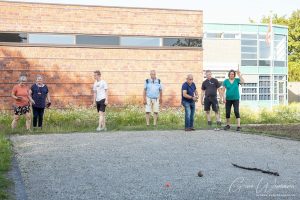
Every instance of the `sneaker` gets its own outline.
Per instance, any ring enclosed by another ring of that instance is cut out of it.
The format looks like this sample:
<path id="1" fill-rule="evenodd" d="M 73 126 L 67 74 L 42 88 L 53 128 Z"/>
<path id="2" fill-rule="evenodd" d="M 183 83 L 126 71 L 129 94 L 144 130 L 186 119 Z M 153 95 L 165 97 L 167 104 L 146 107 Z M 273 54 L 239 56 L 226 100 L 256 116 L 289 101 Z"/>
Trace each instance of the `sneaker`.
<path id="1" fill-rule="evenodd" d="M 220 128 L 217 127 L 213 129 L 216 131 L 220 131 Z"/>
<path id="2" fill-rule="evenodd" d="M 193 127 L 189 129 L 192 131 L 194 131 L 197 130 Z"/>
<path id="3" fill-rule="evenodd" d="M 221 127 L 222 124 L 221 121 L 217 121 L 217 126 L 220 127 Z"/>
<path id="4" fill-rule="evenodd" d="M 97 127 L 96 131 L 102 131 L 102 128 L 101 127 Z"/>
<path id="5" fill-rule="evenodd" d="M 185 131 L 191 131 L 191 129 L 189 128 L 185 128 Z"/>
<path id="6" fill-rule="evenodd" d="M 224 130 L 229 130 L 230 129 L 230 125 L 226 125 L 224 128 Z"/>
<path id="7" fill-rule="evenodd" d="M 241 131 L 241 127 L 237 127 L 236 131 Z"/>

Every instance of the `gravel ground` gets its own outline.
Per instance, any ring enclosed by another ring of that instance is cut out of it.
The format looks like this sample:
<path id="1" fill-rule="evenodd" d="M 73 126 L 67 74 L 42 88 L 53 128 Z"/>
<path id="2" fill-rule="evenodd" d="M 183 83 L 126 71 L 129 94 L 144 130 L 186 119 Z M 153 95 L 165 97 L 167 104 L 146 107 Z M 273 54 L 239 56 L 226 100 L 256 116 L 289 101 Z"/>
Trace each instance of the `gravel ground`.
<path id="1" fill-rule="evenodd" d="M 275 138 L 221 131 L 203 131 L 187 132 L 179 131 L 150 131 L 128 132 L 85 133 L 17 136 L 11 137 L 28 199 L 33 200 L 104 199 L 143 200 L 176 199 L 180 200 L 211 199 L 300 199 L 300 142 Z M 233 167 L 231 163 L 280 172 L 279 177 L 254 171 L 250 171 Z M 203 177 L 196 176 L 200 169 L 204 173 Z"/>

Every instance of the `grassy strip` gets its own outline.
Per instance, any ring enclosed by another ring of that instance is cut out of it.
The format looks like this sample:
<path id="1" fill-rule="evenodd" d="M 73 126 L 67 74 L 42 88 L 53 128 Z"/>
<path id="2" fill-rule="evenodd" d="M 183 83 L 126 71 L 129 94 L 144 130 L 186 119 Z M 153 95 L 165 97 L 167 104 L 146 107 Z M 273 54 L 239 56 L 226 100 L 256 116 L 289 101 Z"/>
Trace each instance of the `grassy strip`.
<path id="1" fill-rule="evenodd" d="M 258 134 L 267 135 L 273 136 L 281 138 L 287 138 L 300 141 L 300 124 L 283 124 L 279 125 L 263 125 L 249 126 L 245 126 L 243 130 L 244 131 L 250 133 Z"/>
<path id="2" fill-rule="evenodd" d="M 6 178 L 6 174 L 10 168 L 11 160 L 11 150 L 9 141 L 5 138 L 3 134 L 0 134 L 0 199 L 9 199 L 10 197 L 7 191 L 9 187 L 11 182 Z"/>

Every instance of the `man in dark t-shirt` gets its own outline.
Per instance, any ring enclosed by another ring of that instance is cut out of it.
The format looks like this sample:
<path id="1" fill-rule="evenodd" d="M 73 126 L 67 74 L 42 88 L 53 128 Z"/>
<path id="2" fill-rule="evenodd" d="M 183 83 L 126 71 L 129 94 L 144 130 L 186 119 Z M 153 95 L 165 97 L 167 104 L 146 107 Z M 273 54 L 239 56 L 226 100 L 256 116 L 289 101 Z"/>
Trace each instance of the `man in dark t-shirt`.
<path id="1" fill-rule="evenodd" d="M 212 106 L 212 110 L 216 113 L 217 128 L 215 128 L 215 130 L 219 130 L 221 123 L 219 108 L 217 96 L 217 91 L 219 91 L 220 97 L 222 91 L 220 88 L 221 85 L 220 84 L 218 80 L 214 78 L 212 78 L 212 74 L 210 70 L 207 70 L 206 73 L 206 77 L 207 79 L 202 83 L 202 87 L 201 102 L 203 106 L 204 104 L 204 109 L 206 112 L 208 126 L 210 126 L 212 125 L 210 113 L 210 109 Z"/>

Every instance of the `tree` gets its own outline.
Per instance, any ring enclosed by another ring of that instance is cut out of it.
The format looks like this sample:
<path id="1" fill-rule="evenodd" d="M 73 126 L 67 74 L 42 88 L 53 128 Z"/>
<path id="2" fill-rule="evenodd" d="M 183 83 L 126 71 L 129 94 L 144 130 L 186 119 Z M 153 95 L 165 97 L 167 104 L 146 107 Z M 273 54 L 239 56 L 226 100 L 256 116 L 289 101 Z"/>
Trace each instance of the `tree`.
<path id="1" fill-rule="evenodd" d="M 288 63 L 289 73 L 289 81 L 300 81 L 300 10 L 297 10 L 292 13 L 291 17 L 287 18 L 286 16 L 278 16 L 277 14 L 273 14 L 272 19 L 273 24 L 276 24 L 288 26 L 288 57 L 289 65 Z M 269 23 L 270 19 L 270 16 L 263 16 L 261 20 L 261 23 Z"/>

